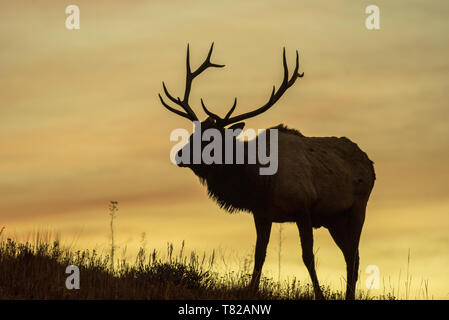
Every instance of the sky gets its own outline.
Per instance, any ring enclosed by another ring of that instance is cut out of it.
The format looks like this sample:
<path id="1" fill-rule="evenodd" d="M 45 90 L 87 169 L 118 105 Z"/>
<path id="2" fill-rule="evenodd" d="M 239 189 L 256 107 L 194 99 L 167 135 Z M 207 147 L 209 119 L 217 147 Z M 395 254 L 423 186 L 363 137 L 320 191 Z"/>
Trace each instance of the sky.
<path id="1" fill-rule="evenodd" d="M 165 110 L 157 98 L 163 80 L 174 95 L 183 95 L 186 46 L 190 42 L 192 66 L 198 66 L 214 41 L 213 61 L 227 67 L 207 71 L 195 80 L 190 101 L 200 118 L 204 119 L 199 102 L 202 96 L 214 112 L 224 115 L 237 95 L 239 101 L 236 113 L 249 111 L 266 102 L 273 84 L 278 85 L 282 79 L 282 48 L 286 47 L 288 61 L 293 69 L 295 49 L 300 52 L 300 70 L 305 73 L 274 107 L 259 117 L 246 121 L 246 128 L 265 128 L 282 123 L 299 130 L 306 136 L 345 136 L 358 144 L 375 163 L 377 179 L 369 204 L 360 246 L 361 266 L 359 287 L 364 288 L 366 266 L 378 265 L 383 284 L 405 290 L 404 281 L 410 251 L 409 273 L 413 276 L 411 299 L 422 297 L 422 282 L 428 281 L 431 295 L 436 298 L 449 299 L 449 275 L 446 270 L 449 260 L 449 167 L 449 98 L 449 44 L 447 40 L 449 3 L 445 1 L 360 1 L 343 3 L 332 1 L 193 1 L 187 5 L 185 1 L 8 1 L 0 0 L 0 99 L 0 222 L 8 236 L 23 237 L 37 230 L 51 230 L 78 247 L 107 249 L 109 238 L 108 203 L 112 200 L 120 201 L 115 226 L 118 245 L 133 253 L 145 232 L 148 247 L 164 250 L 167 241 L 179 246 L 184 239 L 187 248 L 200 251 L 221 250 L 230 260 L 251 255 L 256 238 L 252 218 L 248 213 L 227 214 L 209 199 L 205 189 L 188 169 L 178 168 L 169 161 L 169 153 L 174 144 L 168 137 L 175 128 L 193 129 L 191 123 Z M 341 290 L 345 271 L 344 258 L 325 229 L 315 230 L 315 249 L 318 262 L 318 276 L 322 283 Z M 282 278 L 310 280 L 301 259 L 298 233 L 294 224 L 285 224 L 282 235 Z M 274 225 L 264 272 L 276 278 L 278 274 L 278 228 Z M 72 3 L 80 7 L 80 30 L 67 30 L 65 8 Z M 380 30 L 367 30 L 365 8 L 373 3 L 380 7 Z"/>

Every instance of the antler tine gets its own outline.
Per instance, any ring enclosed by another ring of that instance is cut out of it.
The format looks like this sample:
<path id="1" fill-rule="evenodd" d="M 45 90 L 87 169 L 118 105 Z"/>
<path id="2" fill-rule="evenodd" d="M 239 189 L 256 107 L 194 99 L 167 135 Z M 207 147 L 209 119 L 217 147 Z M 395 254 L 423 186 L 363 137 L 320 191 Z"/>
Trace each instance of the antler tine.
<path id="1" fill-rule="evenodd" d="M 201 99 L 201 104 L 203 109 L 207 115 L 213 118 L 218 121 L 222 120 L 219 116 L 212 112 L 207 109 L 202 98 Z"/>
<path id="2" fill-rule="evenodd" d="M 193 78 L 190 65 L 190 53 L 189 44 L 187 44 L 186 61 L 186 83 L 184 97 L 182 101 L 181 102 L 183 108 L 186 109 L 187 113 L 192 113 L 194 114 L 193 110 L 191 109 L 188 103 L 189 95 L 190 95 L 191 85 Z"/>
<path id="3" fill-rule="evenodd" d="M 208 110 L 204 103 L 203 99 L 201 99 L 201 105 L 206 114 L 213 118 L 223 126 L 256 116 L 266 111 L 270 108 L 280 99 L 287 89 L 291 87 L 295 83 L 296 79 L 304 76 L 304 73 L 298 73 L 299 67 L 299 53 L 296 49 L 296 63 L 294 71 L 289 80 L 289 74 L 286 55 L 286 50 L 284 46 L 282 60 L 283 64 L 284 74 L 282 82 L 278 89 L 274 85 L 270 97 L 267 103 L 261 107 L 255 110 L 234 117 L 230 117 L 235 110 L 237 102 L 237 98 L 235 98 L 233 105 L 224 118 L 222 118 Z M 214 43 L 212 43 L 207 56 L 203 62 L 195 71 L 191 72 L 190 61 L 190 49 L 189 44 L 187 44 L 186 67 L 186 85 L 183 100 L 176 98 L 170 94 L 164 82 L 162 83 L 165 94 L 172 102 L 182 107 L 185 111 L 185 113 L 170 106 L 165 102 L 159 93 L 159 97 L 163 106 L 174 113 L 194 121 L 198 119 L 190 106 L 188 101 L 191 89 L 192 81 L 207 68 L 212 67 L 221 68 L 225 66 L 213 63 L 210 61 L 213 51 Z"/>
<path id="4" fill-rule="evenodd" d="M 226 115 L 224 119 L 224 120 L 228 120 L 233 112 L 234 112 L 235 109 L 237 104 L 237 98 L 236 96 L 233 104 L 233 105 L 230 110 Z"/>
<path id="5" fill-rule="evenodd" d="M 164 92 L 169 100 L 181 107 L 185 110 L 185 113 L 170 106 L 163 100 L 160 94 L 159 95 L 161 102 L 167 109 L 192 121 L 199 120 L 195 114 L 189 104 L 189 99 L 192 83 L 195 78 L 209 67 L 223 68 L 222 67 L 226 66 L 213 63 L 210 61 L 211 57 L 213 51 L 214 43 L 212 43 L 207 56 L 203 62 L 196 70 L 192 72 L 190 64 L 190 47 L 187 43 L 186 62 L 186 82 L 184 96 L 182 100 L 178 97 L 176 98 L 170 94 L 164 82 L 162 83 Z"/>
<path id="6" fill-rule="evenodd" d="M 288 81 L 288 75 L 289 75 L 287 62 L 286 57 L 286 51 L 284 46 L 283 51 L 283 61 L 284 75 L 282 83 L 282 85 L 286 84 Z"/>
<path id="7" fill-rule="evenodd" d="M 211 67 L 221 68 L 225 66 L 226 65 L 221 65 L 213 63 L 210 60 L 211 56 L 213 51 L 214 43 L 212 43 L 207 56 L 203 63 L 193 72 L 190 73 L 191 79 L 192 80 L 201 73 L 208 68 Z"/>
<path id="8" fill-rule="evenodd" d="M 208 64 L 208 66 L 220 68 L 225 67 L 225 65 L 217 64 L 211 62 L 210 60 L 213 50 L 214 46 L 214 42 L 212 42 L 210 49 L 208 53 L 208 55 L 206 59 L 206 61 Z"/>
<path id="9" fill-rule="evenodd" d="M 210 62 L 210 60 L 212 53 L 214 45 L 214 42 L 212 42 L 211 46 L 208 53 L 207 60 L 208 61 Z"/>
<path id="10" fill-rule="evenodd" d="M 298 73 L 299 67 L 299 53 L 297 49 L 296 52 L 296 62 L 295 69 L 290 80 L 289 81 L 289 86 L 292 86 L 298 77 L 299 78 L 300 78 L 304 76 L 304 72 L 302 73 Z"/>
<path id="11" fill-rule="evenodd" d="M 177 105 L 181 107 L 185 110 L 185 113 L 170 106 L 163 100 L 160 94 L 159 95 L 161 102 L 167 109 L 192 121 L 198 120 L 197 116 L 195 114 L 188 104 L 186 104 L 182 101 L 181 101 L 179 97 L 177 99 L 172 96 L 169 92 L 165 84 L 165 82 L 162 82 L 164 92 L 169 99 L 170 100 Z"/>
<path id="12" fill-rule="evenodd" d="M 190 56 L 189 43 L 187 44 L 186 61 L 186 72 L 187 70 L 186 74 L 189 75 L 191 73 L 190 62 Z"/>
<path id="13" fill-rule="evenodd" d="M 287 89 L 293 85 L 298 77 L 303 77 L 304 73 L 298 73 L 299 67 L 299 54 L 296 50 L 296 63 L 294 73 L 289 80 L 289 75 L 286 56 L 286 51 L 284 46 L 282 60 L 283 64 L 284 74 L 282 82 L 277 91 L 274 85 L 273 90 L 267 103 L 261 107 L 255 110 L 236 116 L 231 118 L 229 117 L 224 119 L 225 125 L 226 125 L 240 121 L 256 116 L 266 111 L 270 108 L 280 99 Z"/>
<path id="14" fill-rule="evenodd" d="M 207 115 L 215 119 L 217 122 L 222 123 L 226 123 L 226 122 L 235 109 L 237 104 L 237 98 L 235 98 L 234 101 L 233 105 L 224 118 L 222 118 L 216 114 L 208 110 L 204 103 L 203 99 L 201 99 L 201 104 L 203 108 L 203 109 Z"/>
<path id="15" fill-rule="evenodd" d="M 158 94 L 158 95 L 163 106 L 168 109 L 168 110 L 172 112 L 188 119 L 194 121 L 189 114 L 185 113 L 170 106 L 165 102 L 160 94 Z"/>
<path id="16" fill-rule="evenodd" d="M 212 43 L 207 56 L 203 63 L 194 71 L 191 71 L 190 62 L 190 56 L 189 43 L 187 47 L 187 51 L 186 70 L 187 68 L 186 77 L 186 85 L 185 89 L 184 98 L 181 103 L 186 106 L 191 110 L 188 104 L 188 100 L 190 95 L 192 81 L 200 74 L 208 68 L 211 67 L 215 67 L 220 68 L 226 65 L 220 65 L 209 62 L 213 51 L 214 43 Z"/>
<path id="17" fill-rule="evenodd" d="M 273 87 L 272 92 L 270 96 L 269 101 L 273 101 L 272 100 L 275 94 L 275 85 L 273 85 Z"/>
<path id="18" fill-rule="evenodd" d="M 169 99 L 173 102 L 177 104 L 178 104 L 180 100 L 179 97 L 177 99 L 172 96 L 169 92 L 164 82 L 164 80 L 162 83 L 164 92 Z"/>

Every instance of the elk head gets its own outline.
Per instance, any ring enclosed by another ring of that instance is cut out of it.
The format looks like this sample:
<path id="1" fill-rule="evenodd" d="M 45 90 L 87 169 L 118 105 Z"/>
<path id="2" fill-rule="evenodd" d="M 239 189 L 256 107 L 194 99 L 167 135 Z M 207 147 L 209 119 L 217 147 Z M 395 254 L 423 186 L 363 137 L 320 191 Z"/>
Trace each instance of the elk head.
<path id="1" fill-rule="evenodd" d="M 195 71 L 191 71 L 190 62 L 189 44 L 187 47 L 186 70 L 186 79 L 185 90 L 183 98 L 175 97 L 170 94 L 164 82 L 162 82 L 164 92 L 168 99 L 183 110 L 176 109 L 165 102 L 160 93 L 159 95 L 160 101 L 164 107 L 170 111 L 195 123 L 195 128 L 194 133 L 190 136 L 189 143 L 179 150 L 176 157 L 178 166 L 187 167 L 191 168 L 195 173 L 199 173 L 203 169 L 205 165 L 212 165 L 215 163 L 204 163 L 198 160 L 202 153 L 209 143 L 213 142 L 217 135 L 205 141 L 201 138 L 206 131 L 211 129 L 218 133 L 222 138 L 222 149 L 221 156 L 224 164 L 226 149 L 224 144 L 226 136 L 230 136 L 234 141 L 246 124 L 242 121 L 256 116 L 266 111 L 274 105 L 281 97 L 295 82 L 298 77 L 303 77 L 304 73 L 298 73 L 299 65 L 299 54 L 296 50 L 296 63 L 294 71 L 290 79 L 286 58 L 285 47 L 283 50 L 283 62 L 284 74 L 282 83 L 276 91 L 275 85 L 267 102 L 262 106 L 252 111 L 235 116 L 232 116 L 237 104 L 237 98 L 235 98 L 232 106 L 225 116 L 221 117 L 209 110 L 201 98 L 201 104 L 204 111 L 208 116 L 204 121 L 200 122 L 189 103 L 189 98 L 193 80 L 208 68 L 221 68 L 225 65 L 215 64 L 210 61 L 214 45 L 212 42 L 208 55 L 202 64 Z M 190 154 L 186 161 L 181 159 L 184 152 Z M 199 136 L 201 142 L 195 146 L 194 140 L 196 136 Z"/>

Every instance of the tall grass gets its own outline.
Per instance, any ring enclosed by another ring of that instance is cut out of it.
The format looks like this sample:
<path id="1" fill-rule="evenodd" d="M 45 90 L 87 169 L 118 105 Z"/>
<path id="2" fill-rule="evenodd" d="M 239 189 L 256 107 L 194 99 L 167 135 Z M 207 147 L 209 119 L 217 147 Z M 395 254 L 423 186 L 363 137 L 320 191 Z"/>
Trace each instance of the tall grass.
<path id="1" fill-rule="evenodd" d="M 118 202 L 116 201 L 110 201 L 109 209 L 110 221 L 111 245 L 110 243 L 110 247 L 111 249 L 110 252 L 110 258 L 111 256 L 110 263 L 110 267 L 113 271 L 114 267 L 115 255 L 115 251 L 116 247 L 114 239 L 114 226 L 113 224 L 117 214 L 118 208 Z"/>
<path id="2" fill-rule="evenodd" d="M 173 244 L 168 243 L 165 253 L 146 249 L 145 236 L 142 234 L 142 243 L 134 259 L 127 260 L 124 255 L 111 265 L 111 254 L 101 254 L 94 250 L 75 250 L 62 245 L 57 237 L 51 240 L 49 234 L 37 233 L 32 238 L 22 242 L 0 236 L 0 299 L 301 299 L 313 299 L 313 287 L 307 283 L 304 284 L 295 279 L 279 283 L 270 278 L 262 277 L 258 293 L 248 289 L 252 264 L 251 258 L 244 259 L 241 266 L 236 270 L 224 272 L 217 272 L 225 261 L 224 257 L 217 256 L 215 250 L 210 254 L 187 251 L 183 242 L 177 250 Z M 80 270 L 80 290 L 70 290 L 65 287 L 65 282 L 68 275 L 65 271 L 68 265 L 77 265 Z M 324 294 L 327 299 L 342 299 L 344 292 L 332 292 L 329 287 L 324 287 Z M 378 299 L 394 298 L 385 294 Z M 368 299 L 362 293 L 359 298 Z"/>

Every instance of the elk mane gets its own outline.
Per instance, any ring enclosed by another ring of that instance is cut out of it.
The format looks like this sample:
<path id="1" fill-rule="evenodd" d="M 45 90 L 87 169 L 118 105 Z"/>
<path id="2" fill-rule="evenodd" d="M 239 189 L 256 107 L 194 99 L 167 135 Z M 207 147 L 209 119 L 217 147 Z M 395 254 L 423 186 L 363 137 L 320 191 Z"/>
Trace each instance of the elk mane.
<path id="1" fill-rule="evenodd" d="M 199 179 L 202 185 L 206 186 L 209 198 L 213 199 L 221 208 L 231 213 L 242 211 L 252 212 L 256 208 L 261 208 L 265 207 L 271 196 L 273 176 L 264 176 L 259 174 L 259 164 L 245 164 L 234 165 L 211 165 L 210 170 L 207 169 L 195 172 Z M 301 137 L 306 137 L 297 130 L 289 128 L 282 124 L 268 129 L 276 129 L 283 133 L 295 135 Z M 247 142 L 245 142 L 245 150 L 247 150 Z"/>

